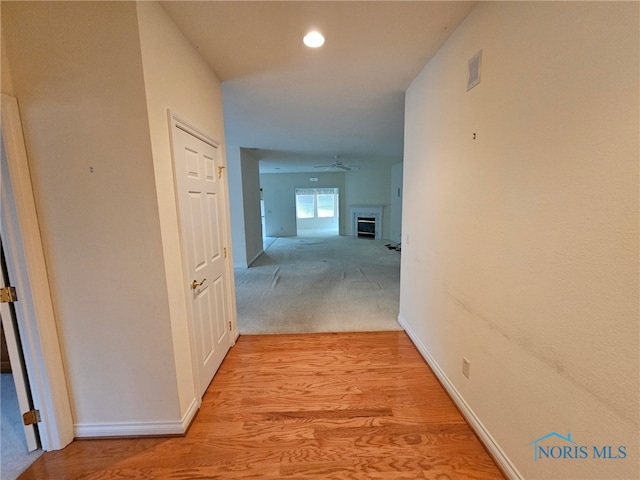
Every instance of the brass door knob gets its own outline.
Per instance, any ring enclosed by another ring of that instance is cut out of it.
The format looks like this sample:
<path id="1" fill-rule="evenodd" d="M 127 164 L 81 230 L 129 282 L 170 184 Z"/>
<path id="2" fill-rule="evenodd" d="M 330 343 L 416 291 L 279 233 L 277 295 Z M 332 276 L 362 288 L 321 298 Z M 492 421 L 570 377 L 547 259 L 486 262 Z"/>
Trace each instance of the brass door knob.
<path id="1" fill-rule="evenodd" d="M 201 282 L 197 282 L 195 279 L 191 284 L 191 288 L 195 290 L 195 289 L 203 284 L 206 280 L 206 278 L 204 278 Z"/>

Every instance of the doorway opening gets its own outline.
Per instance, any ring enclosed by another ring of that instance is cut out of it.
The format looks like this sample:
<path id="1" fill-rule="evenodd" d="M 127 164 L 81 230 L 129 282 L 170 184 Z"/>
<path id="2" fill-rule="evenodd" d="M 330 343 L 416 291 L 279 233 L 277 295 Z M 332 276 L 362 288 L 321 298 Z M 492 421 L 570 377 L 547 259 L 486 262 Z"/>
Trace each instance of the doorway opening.
<path id="1" fill-rule="evenodd" d="M 265 209 L 265 205 L 263 193 L 263 188 L 260 188 L 260 201 L 261 221 L 262 237 L 263 247 L 263 251 L 265 251 L 273 244 L 277 237 L 267 236 L 266 232 Z"/>
<path id="2" fill-rule="evenodd" d="M 296 218 L 297 236 L 339 236 L 339 188 L 295 188 Z"/>

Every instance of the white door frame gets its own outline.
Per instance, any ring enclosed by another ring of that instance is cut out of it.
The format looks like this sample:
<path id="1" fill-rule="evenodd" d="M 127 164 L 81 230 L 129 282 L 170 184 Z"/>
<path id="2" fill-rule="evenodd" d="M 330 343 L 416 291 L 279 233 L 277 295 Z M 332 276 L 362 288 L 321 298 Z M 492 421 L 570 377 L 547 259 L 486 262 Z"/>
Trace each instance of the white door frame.
<path id="1" fill-rule="evenodd" d="M 228 197 L 228 181 L 225 174 L 225 180 L 221 183 L 223 192 L 222 198 L 224 214 L 223 223 L 223 233 L 228 254 L 228 259 L 225 263 L 225 272 L 227 283 L 227 298 L 232 324 L 232 330 L 230 334 L 230 346 L 234 345 L 239 335 L 235 297 L 234 273 L 232 268 L 233 262 L 233 255 L 231 247 L 229 202 Z M 180 129 L 208 144 L 220 150 L 220 161 L 226 170 L 226 158 L 220 142 L 205 134 L 169 109 L 168 114 L 170 126 L 171 152 L 176 208 L 179 212 L 179 190 L 177 182 L 174 147 L 174 129 Z M 191 347 L 191 357 L 193 368 L 192 375 L 196 393 L 201 390 L 200 382 L 196 366 L 198 361 L 196 347 L 196 336 L 193 326 L 193 315 L 191 309 L 187 308 L 189 339 Z M 185 249 L 179 215 L 178 216 L 178 228 L 180 240 L 180 247 L 182 262 L 183 280 L 185 300 L 191 295 L 189 284 L 191 280 L 189 273 L 188 257 Z"/>
<path id="2" fill-rule="evenodd" d="M 3 182 L 10 184 L 11 189 L 3 188 L 1 201 L 2 227 L 1 232 L 9 274 L 19 296 L 15 306 L 23 351 L 35 408 L 40 411 L 41 421 L 38 426 L 42 447 L 45 451 L 62 449 L 73 440 L 73 420 L 65 373 L 38 221 L 17 100 L 13 97 L 1 94 L 1 124 L 7 157 L 8 171 L 1 172 Z"/>

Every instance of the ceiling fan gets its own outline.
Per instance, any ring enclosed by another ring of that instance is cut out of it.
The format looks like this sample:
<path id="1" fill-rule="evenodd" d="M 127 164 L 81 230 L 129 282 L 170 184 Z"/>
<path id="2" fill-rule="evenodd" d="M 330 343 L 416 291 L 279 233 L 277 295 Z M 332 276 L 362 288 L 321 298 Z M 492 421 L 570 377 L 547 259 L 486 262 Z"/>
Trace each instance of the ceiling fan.
<path id="1" fill-rule="evenodd" d="M 317 165 L 313 168 L 324 168 L 326 169 L 331 168 L 335 168 L 347 171 L 358 170 L 360 166 L 352 165 L 347 165 L 342 162 L 339 155 L 334 155 L 334 161 L 332 164 L 322 165 Z"/>

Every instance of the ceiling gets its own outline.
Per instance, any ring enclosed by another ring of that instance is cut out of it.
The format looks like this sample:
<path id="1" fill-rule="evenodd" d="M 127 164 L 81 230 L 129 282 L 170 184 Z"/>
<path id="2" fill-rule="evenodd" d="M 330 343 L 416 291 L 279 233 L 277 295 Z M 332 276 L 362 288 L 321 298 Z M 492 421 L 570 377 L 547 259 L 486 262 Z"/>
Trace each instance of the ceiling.
<path id="1" fill-rule="evenodd" d="M 416 76 L 474 6 L 475 2 L 447 1 L 165 1 L 163 7 L 222 81 L 226 140 L 228 146 L 254 149 L 253 154 L 260 159 L 261 173 L 307 172 L 320 170 L 343 171 L 334 168 L 314 169 L 315 165 L 331 164 L 337 158 L 346 164 L 359 166 L 382 162 L 393 165 L 403 159 L 404 92 Z M 311 49 L 303 45 L 302 38 L 311 29 L 318 29 L 327 38 L 324 47 Z"/>

